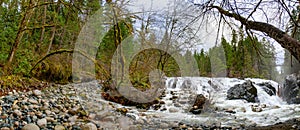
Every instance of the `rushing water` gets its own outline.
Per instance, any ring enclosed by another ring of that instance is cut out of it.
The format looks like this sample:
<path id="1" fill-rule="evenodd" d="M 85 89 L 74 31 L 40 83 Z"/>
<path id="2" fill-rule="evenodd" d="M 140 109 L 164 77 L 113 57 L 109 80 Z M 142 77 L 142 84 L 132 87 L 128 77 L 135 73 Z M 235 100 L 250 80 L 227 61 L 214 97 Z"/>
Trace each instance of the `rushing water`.
<path id="1" fill-rule="evenodd" d="M 154 111 L 156 112 L 165 114 L 164 118 L 171 120 L 179 120 L 188 123 L 193 124 L 202 123 L 211 123 L 232 126 L 244 124 L 249 125 L 254 124 L 262 126 L 269 125 L 288 120 L 289 119 L 297 117 L 300 117 L 300 105 L 289 105 L 276 95 L 271 96 L 266 93 L 261 87 L 256 84 L 260 83 L 269 82 L 272 86 L 278 90 L 278 83 L 270 80 L 254 79 L 248 79 L 242 80 L 234 78 L 216 78 L 194 77 L 174 77 L 172 78 L 168 78 L 166 82 L 166 96 L 162 99 L 166 102 L 165 106 L 168 110 L 173 107 L 175 109 L 174 103 L 175 102 L 169 99 L 176 93 L 178 97 L 178 101 L 186 99 L 193 100 L 193 96 L 190 95 L 202 94 L 209 98 L 210 103 L 206 105 L 206 109 L 202 114 L 198 115 L 194 115 L 187 112 L 187 109 L 191 107 L 192 103 L 188 103 L 187 106 L 177 107 L 180 111 L 173 113 L 169 111 L 159 112 L 161 111 Z M 244 100 L 227 100 L 226 97 L 227 90 L 237 84 L 243 83 L 247 80 L 250 80 L 255 83 L 254 85 L 257 89 L 259 102 L 261 103 L 250 103 Z M 258 110 L 252 110 L 254 109 L 260 109 Z"/>
<path id="2" fill-rule="evenodd" d="M 151 115 L 152 114 L 159 115 L 159 120 L 172 121 L 178 121 L 192 125 L 203 124 L 211 125 L 210 124 L 226 126 L 255 125 L 261 126 L 270 125 L 290 119 L 300 117 L 300 105 L 290 105 L 285 102 L 277 95 L 270 96 L 258 85 L 255 84 L 268 82 L 278 91 L 278 83 L 270 80 L 254 79 L 247 79 L 243 80 L 234 78 L 218 78 L 196 77 L 171 77 L 166 79 L 166 87 L 165 96 L 161 99 L 164 102 L 159 110 L 151 109 L 142 113 Z M 256 88 L 257 88 L 259 103 L 250 103 L 245 100 L 227 100 L 227 90 L 235 85 L 244 83 L 247 80 L 251 80 Z M 202 94 L 209 100 L 201 114 L 195 115 L 188 112 L 194 102 L 195 98 L 197 94 Z M 135 112 L 129 113 L 140 119 L 138 111 L 133 107 L 126 107 Z M 92 96 L 93 103 L 96 98 L 100 102 L 108 102 L 102 99 Z M 96 86 L 91 92 L 85 92 L 91 95 L 100 87 Z M 124 107 L 123 105 L 118 107 Z"/>

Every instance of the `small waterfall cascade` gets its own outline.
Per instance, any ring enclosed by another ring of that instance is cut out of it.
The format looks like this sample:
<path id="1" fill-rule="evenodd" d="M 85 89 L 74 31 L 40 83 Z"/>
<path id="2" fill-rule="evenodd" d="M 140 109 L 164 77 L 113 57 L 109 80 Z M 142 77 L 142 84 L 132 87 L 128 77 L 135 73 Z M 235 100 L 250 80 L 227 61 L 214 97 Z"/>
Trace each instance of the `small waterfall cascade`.
<path id="1" fill-rule="evenodd" d="M 280 98 L 275 91 L 274 95 L 269 95 L 260 84 L 267 83 L 271 85 L 278 92 L 278 83 L 268 80 L 249 78 L 243 80 L 235 78 L 220 78 L 198 77 L 169 77 L 166 81 L 166 93 L 162 100 L 165 104 L 161 108 L 165 111 L 159 110 L 155 112 L 160 112 L 168 115 L 170 119 L 177 119 L 178 115 L 183 118 L 185 118 L 188 120 L 180 120 L 191 123 L 203 122 L 210 123 L 208 122 L 220 123 L 225 125 L 242 124 L 270 125 L 279 122 L 284 121 L 290 117 L 295 117 L 300 116 L 300 114 L 295 115 L 295 109 L 300 110 L 297 105 L 289 105 Z M 257 90 L 257 97 L 260 102 L 248 102 L 242 99 L 228 100 L 227 97 L 227 91 L 232 87 L 238 84 L 242 84 L 248 80 L 250 80 L 253 84 L 253 85 Z M 209 101 L 206 111 L 198 115 L 191 114 L 189 111 L 194 103 L 196 95 L 203 94 Z"/>
<path id="2" fill-rule="evenodd" d="M 279 122 L 283 122 L 287 120 L 300 117 L 300 105 L 292 104 L 288 104 L 284 101 L 274 92 L 271 94 L 267 92 L 265 86 L 261 85 L 267 83 L 271 89 L 278 92 L 278 83 L 268 80 L 250 78 L 246 79 L 228 78 L 191 77 L 168 77 L 165 84 L 166 84 L 164 93 L 161 97 L 158 106 L 154 106 L 145 111 L 141 111 L 135 107 L 124 106 L 104 100 L 99 93 L 101 92 L 101 86 L 97 85 L 97 81 L 77 86 L 78 90 L 78 94 L 81 98 L 84 104 L 107 104 L 102 106 L 109 106 L 108 104 L 113 104 L 117 108 L 128 108 L 129 112 L 125 116 L 133 116 L 137 119 L 146 119 L 147 116 L 140 116 L 143 115 L 149 115 L 149 117 L 153 117 L 153 115 L 158 115 L 152 120 L 165 121 L 170 121 L 181 122 L 197 126 L 200 124 L 218 124 L 223 126 L 238 127 L 242 125 L 255 125 L 260 126 L 271 125 Z M 257 98 L 259 102 L 250 102 L 244 99 L 239 99 L 229 100 L 227 96 L 230 89 L 240 84 L 244 84 L 250 80 L 257 91 Z M 203 95 L 206 99 L 204 107 L 200 114 L 194 114 L 190 111 L 199 95 Z M 98 111 L 102 112 L 111 111 L 109 107 L 100 107 L 97 106 L 93 107 L 89 107 L 89 111 Z"/>

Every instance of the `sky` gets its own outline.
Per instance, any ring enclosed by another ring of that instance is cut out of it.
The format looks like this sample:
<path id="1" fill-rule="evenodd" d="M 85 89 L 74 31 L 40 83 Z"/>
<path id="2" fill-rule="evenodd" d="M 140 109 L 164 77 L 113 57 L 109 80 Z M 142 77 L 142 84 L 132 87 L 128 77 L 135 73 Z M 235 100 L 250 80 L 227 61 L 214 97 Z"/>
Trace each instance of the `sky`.
<path id="1" fill-rule="evenodd" d="M 222 35 L 229 41 L 231 40 L 231 29 L 225 26 L 220 28 L 225 30 L 220 30 L 219 36 L 217 36 L 217 27 L 218 23 L 214 20 L 210 20 L 207 25 L 207 29 L 202 29 L 198 35 L 201 39 L 201 45 L 197 45 L 194 49 L 195 49 L 199 51 L 203 48 L 205 50 L 207 50 L 215 45 L 217 39 L 219 44 L 219 42 Z M 278 27 L 282 30 L 286 29 L 285 28 L 285 24 L 283 24 L 287 22 L 287 19 L 281 18 L 282 20 L 281 21 L 275 20 L 281 17 L 286 17 L 287 14 L 277 14 L 276 11 L 278 11 L 278 7 L 275 3 L 270 5 L 268 2 L 260 4 L 263 6 L 261 6 L 265 12 L 259 9 L 254 13 L 252 18 L 250 19 L 254 20 L 266 22 L 266 21 Z M 152 10 L 157 11 L 165 9 L 170 5 L 170 1 L 175 1 L 173 0 L 134 0 L 129 7 L 133 12 L 138 12 L 142 11 L 143 7 L 146 10 Z M 284 55 L 284 50 L 277 42 L 270 38 L 266 37 L 264 38 L 267 38 L 270 42 L 270 43 L 274 45 L 276 54 L 276 61 L 279 66 L 283 63 Z M 270 16 L 268 20 L 266 19 L 265 14 L 265 13 Z M 259 1 L 254 1 L 254 3 L 257 3 Z M 280 71 L 280 67 L 278 67 L 278 71 Z M 262 36 L 257 38 L 262 39 Z M 245 7 L 249 6 L 250 5 L 245 5 Z M 237 23 L 239 22 L 235 21 L 233 21 Z M 236 0 L 239 1 L 243 1 L 241 0 Z M 251 5 L 253 6 L 256 4 Z"/>
<path id="2" fill-rule="evenodd" d="M 211 19 L 207 22 L 207 26 L 200 30 L 199 34 L 198 35 L 201 39 L 201 45 L 198 45 L 194 48 L 199 51 L 202 49 L 207 50 L 215 45 L 217 38 L 217 32 L 216 25 L 219 24 L 215 21 Z M 144 10 L 142 9 L 147 10 L 160 11 L 169 7 L 172 3 L 170 2 L 174 2 L 174 0 L 136 0 L 132 2 L 130 8 L 133 12 L 140 12 Z M 222 34 L 229 37 L 226 38 L 229 40 L 231 39 L 231 30 L 229 29 L 223 28 L 221 28 L 226 30 L 223 30 L 219 31 L 224 33 Z M 222 35 L 220 32 L 219 34 L 218 38 L 219 42 Z M 194 28 L 198 28 L 197 24 Z"/>

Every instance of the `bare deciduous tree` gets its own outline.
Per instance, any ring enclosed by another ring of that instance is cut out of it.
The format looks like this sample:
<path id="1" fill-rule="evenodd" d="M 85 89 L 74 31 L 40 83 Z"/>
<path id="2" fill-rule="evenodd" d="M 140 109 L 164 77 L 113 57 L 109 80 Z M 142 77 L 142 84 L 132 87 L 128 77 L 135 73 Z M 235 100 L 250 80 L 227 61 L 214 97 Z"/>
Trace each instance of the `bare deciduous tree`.
<path id="1" fill-rule="evenodd" d="M 296 30 L 299 26 L 299 12 L 295 18 L 291 12 L 296 9 L 299 5 L 299 1 L 287 0 L 289 1 L 277 0 L 268 0 L 264 1 L 260 0 L 256 1 L 238 0 L 234 0 L 230 1 L 229 0 L 217 1 L 214 0 L 210 1 L 203 1 L 192 1 L 193 4 L 199 7 L 204 12 L 207 14 L 214 14 L 220 18 L 218 20 L 230 25 L 234 24 L 238 25 L 236 21 L 238 21 L 240 26 L 244 29 L 247 34 L 251 36 L 253 34 L 260 34 L 254 31 L 261 32 L 267 36 L 277 41 L 282 47 L 286 49 L 300 62 L 300 42 L 294 38 L 294 31 L 283 31 L 285 27 L 289 24 L 294 25 L 292 30 Z M 236 20 L 232 21 L 229 20 Z"/>

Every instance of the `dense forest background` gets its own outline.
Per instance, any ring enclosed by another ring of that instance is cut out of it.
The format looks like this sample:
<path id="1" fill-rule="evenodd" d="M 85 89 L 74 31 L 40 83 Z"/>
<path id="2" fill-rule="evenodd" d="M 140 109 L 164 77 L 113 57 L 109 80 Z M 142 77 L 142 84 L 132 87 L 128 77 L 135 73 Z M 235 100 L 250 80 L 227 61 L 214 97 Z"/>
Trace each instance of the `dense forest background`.
<path id="1" fill-rule="evenodd" d="M 60 83 L 66 83 L 77 77 L 72 77 L 72 53 L 78 36 L 82 28 L 87 21 L 89 16 L 93 15 L 96 11 L 112 1 L 103 2 L 98 0 L 82 0 L 78 1 L 72 0 L 44 0 L 40 1 L 34 0 L 2 0 L 0 3 L 0 65 L 0 76 L 17 75 L 27 77 L 35 77 L 41 80 Z M 276 80 L 280 79 L 280 73 L 277 68 L 275 48 L 268 40 L 259 38 L 246 36 L 242 31 L 234 30 L 231 38 L 222 37 L 220 42 L 208 50 L 201 50 L 181 49 L 181 57 L 184 58 L 194 57 L 198 65 L 199 72 L 201 76 L 218 76 L 218 73 L 226 73 L 226 76 L 239 78 L 252 77 Z M 96 59 L 99 67 L 97 67 L 97 78 L 110 81 L 110 73 L 111 59 L 117 47 L 123 39 L 136 32 L 147 37 L 141 40 L 144 43 L 133 43 L 125 50 L 130 52 L 130 48 L 134 48 L 137 44 L 141 44 L 151 42 L 159 44 L 158 38 L 152 35 L 156 31 L 151 31 L 151 27 L 155 27 L 142 24 L 140 32 L 133 29 L 133 24 L 136 24 L 137 18 L 131 17 L 126 18 L 113 23 L 104 37 L 98 49 L 102 53 L 97 54 Z M 155 68 L 163 70 L 169 76 L 179 76 L 179 68 L 174 59 L 169 55 L 159 50 L 145 50 L 135 57 L 131 64 L 130 68 L 131 82 L 136 86 L 148 87 L 149 81 L 147 77 L 149 72 Z M 290 65 L 291 56 L 286 52 L 284 63 L 281 68 L 282 73 L 287 73 Z M 212 74 L 211 61 L 213 60 L 218 69 Z M 162 17 L 157 19 L 167 18 L 163 22 L 174 21 L 171 17 Z M 117 6 L 120 12 L 125 12 L 128 10 L 121 8 L 124 6 Z M 222 58 L 220 50 L 225 51 L 225 58 Z M 173 48 L 178 48 L 174 45 L 169 45 Z"/>

